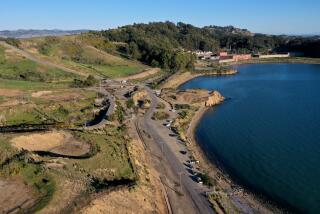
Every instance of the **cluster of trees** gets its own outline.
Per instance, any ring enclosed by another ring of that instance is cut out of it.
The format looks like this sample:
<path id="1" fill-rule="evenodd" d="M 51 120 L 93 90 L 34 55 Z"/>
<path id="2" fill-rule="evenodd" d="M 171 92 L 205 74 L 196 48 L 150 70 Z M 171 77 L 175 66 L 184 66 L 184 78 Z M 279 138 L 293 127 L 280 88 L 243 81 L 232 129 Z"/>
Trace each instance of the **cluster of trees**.
<path id="1" fill-rule="evenodd" d="M 200 46 L 206 46 L 211 45 L 213 41 L 194 42 L 198 44 L 191 45 L 191 37 L 185 36 L 185 38 L 179 38 L 179 30 L 175 24 L 168 22 L 164 23 L 136 24 L 106 31 L 101 32 L 101 34 L 110 41 L 121 42 L 127 44 L 120 47 L 119 50 L 131 58 L 139 60 L 152 66 L 159 67 L 173 71 L 184 69 L 192 69 L 196 58 L 193 54 L 183 51 L 183 49 L 196 49 Z M 199 34 L 198 36 L 200 41 L 201 34 Z M 188 44 L 191 47 L 185 48 Z"/>
<path id="2" fill-rule="evenodd" d="M 74 79 L 74 80 L 71 85 L 71 86 L 76 88 L 89 87 L 94 86 L 98 84 L 98 80 L 92 75 L 89 75 L 85 80 L 79 79 Z"/>
<path id="3" fill-rule="evenodd" d="M 313 57 L 320 57 L 320 38 L 318 37 L 308 37 L 310 38 L 296 37 L 298 38 L 291 39 L 287 41 L 283 44 L 277 49 L 278 51 L 287 52 L 298 52 L 304 55 L 304 56 Z"/>
<path id="4" fill-rule="evenodd" d="M 3 41 L 13 46 L 18 47 L 19 47 L 21 42 L 20 41 L 20 40 L 13 38 L 4 38 L 0 37 L 0 41 Z"/>
<path id="5" fill-rule="evenodd" d="M 234 53 L 257 52 L 265 52 L 280 47 L 284 42 L 284 38 L 277 36 L 271 36 L 260 34 L 251 34 L 248 30 L 235 28 L 231 26 L 223 27 L 211 26 L 200 28 L 192 25 L 179 22 L 175 24 L 171 22 L 156 22 L 147 24 L 137 24 L 129 25 L 115 29 L 106 30 L 98 33 L 108 40 L 126 45 L 120 46 L 119 51 L 132 59 L 136 59 L 152 66 L 157 66 L 174 71 L 181 69 L 192 69 L 195 61 L 195 56 L 185 51 L 186 50 L 218 51 L 221 49 L 231 49 Z"/>
<path id="6" fill-rule="evenodd" d="M 218 51 L 222 49 L 227 49 L 234 53 L 267 53 L 271 51 L 298 51 L 302 52 L 307 56 L 319 57 L 319 46 L 320 40 L 315 38 L 305 38 L 301 37 L 268 35 L 264 34 L 254 34 L 245 29 L 241 29 L 230 26 L 225 27 L 209 26 L 201 28 L 180 22 L 176 24 L 171 22 L 155 22 L 147 24 L 136 24 L 124 26 L 116 29 L 111 29 L 97 33 L 101 35 L 107 40 L 124 44 L 119 49 L 122 53 L 131 58 L 139 60 L 153 66 L 158 66 L 172 70 L 176 70 L 184 68 L 192 68 L 195 59 L 191 54 L 187 54 L 184 50 Z"/>

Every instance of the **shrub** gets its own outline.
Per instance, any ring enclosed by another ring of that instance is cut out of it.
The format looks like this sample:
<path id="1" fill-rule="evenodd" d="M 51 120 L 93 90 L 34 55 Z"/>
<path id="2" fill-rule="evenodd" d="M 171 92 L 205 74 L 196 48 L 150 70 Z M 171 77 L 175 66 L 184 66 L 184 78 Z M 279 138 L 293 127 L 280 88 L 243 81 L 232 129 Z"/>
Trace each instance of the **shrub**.
<path id="1" fill-rule="evenodd" d="M 190 109 L 190 105 L 188 104 L 175 104 L 175 109 L 179 110 L 184 109 Z"/>
<path id="2" fill-rule="evenodd" d="M 159 103 L 158 104 L 156 108 L 159 109 L 164 109 L 165 108 L 165 104 L 161 102 Z"/>
<path id="3" fill-rule="evenodd" d="M 132 98 L 131 98 L 127 100 L 126 103 L 127 108 L 129 108 L 129 109 L 134 107 L 134 102 Z"/>
<path id="4" fill-rule="evenodd" d="M 155 112 L 152 117 L 153 120 L 164 120 L 169 118 L 169 114 L 165 113 L 167 112 L 158 111 L 160 112 Z"/>
<path id="5" fill-rule="evenodd" d="M 74 80 L 71 86 L 74 87 L 78 88 L 85 87 L 90 87 L 95 85 L 99 82 L 98 81 L 94 76 L 90 75 L 84 80 L 74 79 Z"/>
<path id="6" fill-rule="evenodd" d="M 207 173 L 203 173 L 199 174 L 199 176 L 202 180 L 204 185 L 209 186 L 207 187 L 211 187 L 214 186 L 215 182 L 214 181 Z"/>
<path id="7" fill-rule="evenodd" d="M 181 119 L 185 119 L 187 116 L 187 112 L 185 111 L 181 111 L 179 114 Z"/>

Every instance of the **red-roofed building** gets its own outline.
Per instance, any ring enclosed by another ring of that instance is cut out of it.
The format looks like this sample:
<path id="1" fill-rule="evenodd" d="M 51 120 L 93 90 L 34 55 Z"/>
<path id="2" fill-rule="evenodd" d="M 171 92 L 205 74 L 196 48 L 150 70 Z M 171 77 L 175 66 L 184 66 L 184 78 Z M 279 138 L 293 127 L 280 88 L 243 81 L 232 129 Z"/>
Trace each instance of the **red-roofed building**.
<path id="1" fill-rule="evenodd" d="M 235 54 L 237 55 L 233 55 L 233 60 L 237 62 L 237 61 L 248 60 L 252 58 L 252 55 L 250 54 Z"/>
<path id="2" fill-rule="evenodd" d="M 221 52 L 220 51 L 219 56 L 222 57 L 228 56 L 228 53 L 226 52 Z"/>

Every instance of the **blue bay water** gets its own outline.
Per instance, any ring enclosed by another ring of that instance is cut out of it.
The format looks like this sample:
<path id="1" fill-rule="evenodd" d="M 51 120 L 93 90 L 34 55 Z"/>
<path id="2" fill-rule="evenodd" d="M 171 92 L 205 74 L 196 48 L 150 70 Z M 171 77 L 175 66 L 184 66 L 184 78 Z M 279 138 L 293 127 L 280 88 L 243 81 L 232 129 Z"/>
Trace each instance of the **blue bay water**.
<path id="1" fill-rule="evenodd" d="M 215 77 L 198 77 L 182 85 L 179 89 L 200 88 L 220 91 L 222 95 L 230 99 L 218 106 L 208 111 L 201 120 L 196 130 L 197 141 L 209 157 L 223 166 L 226 171 L 239 182 L 253 191 L 260 193 L 281 204 L 289 207 L 297 212 L 306 213 L 320 213 L 320 82 L 320 65 L 296 64 L 258 64 L 254 65 L 243 65 L 236 67 L 240 74 L 231 76 Z"/>

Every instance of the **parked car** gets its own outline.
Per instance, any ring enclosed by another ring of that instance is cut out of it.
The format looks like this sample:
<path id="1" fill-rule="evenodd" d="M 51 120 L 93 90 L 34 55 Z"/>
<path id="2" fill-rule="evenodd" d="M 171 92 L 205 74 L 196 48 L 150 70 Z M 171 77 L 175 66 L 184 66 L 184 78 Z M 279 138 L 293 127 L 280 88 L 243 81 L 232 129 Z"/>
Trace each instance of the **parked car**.
<path id="1" fill-rule="evenodd" d="M 187 154 L 187 151 L 181 150 L 180 153 L 184 155 Z"/>
<path id="2" fill-rule="evenodd" d="M 203 182 L 201 178 L 200 177 L 196 177 L 196 179 L 197 183 L 202 184 L 203 184 Z"/>

